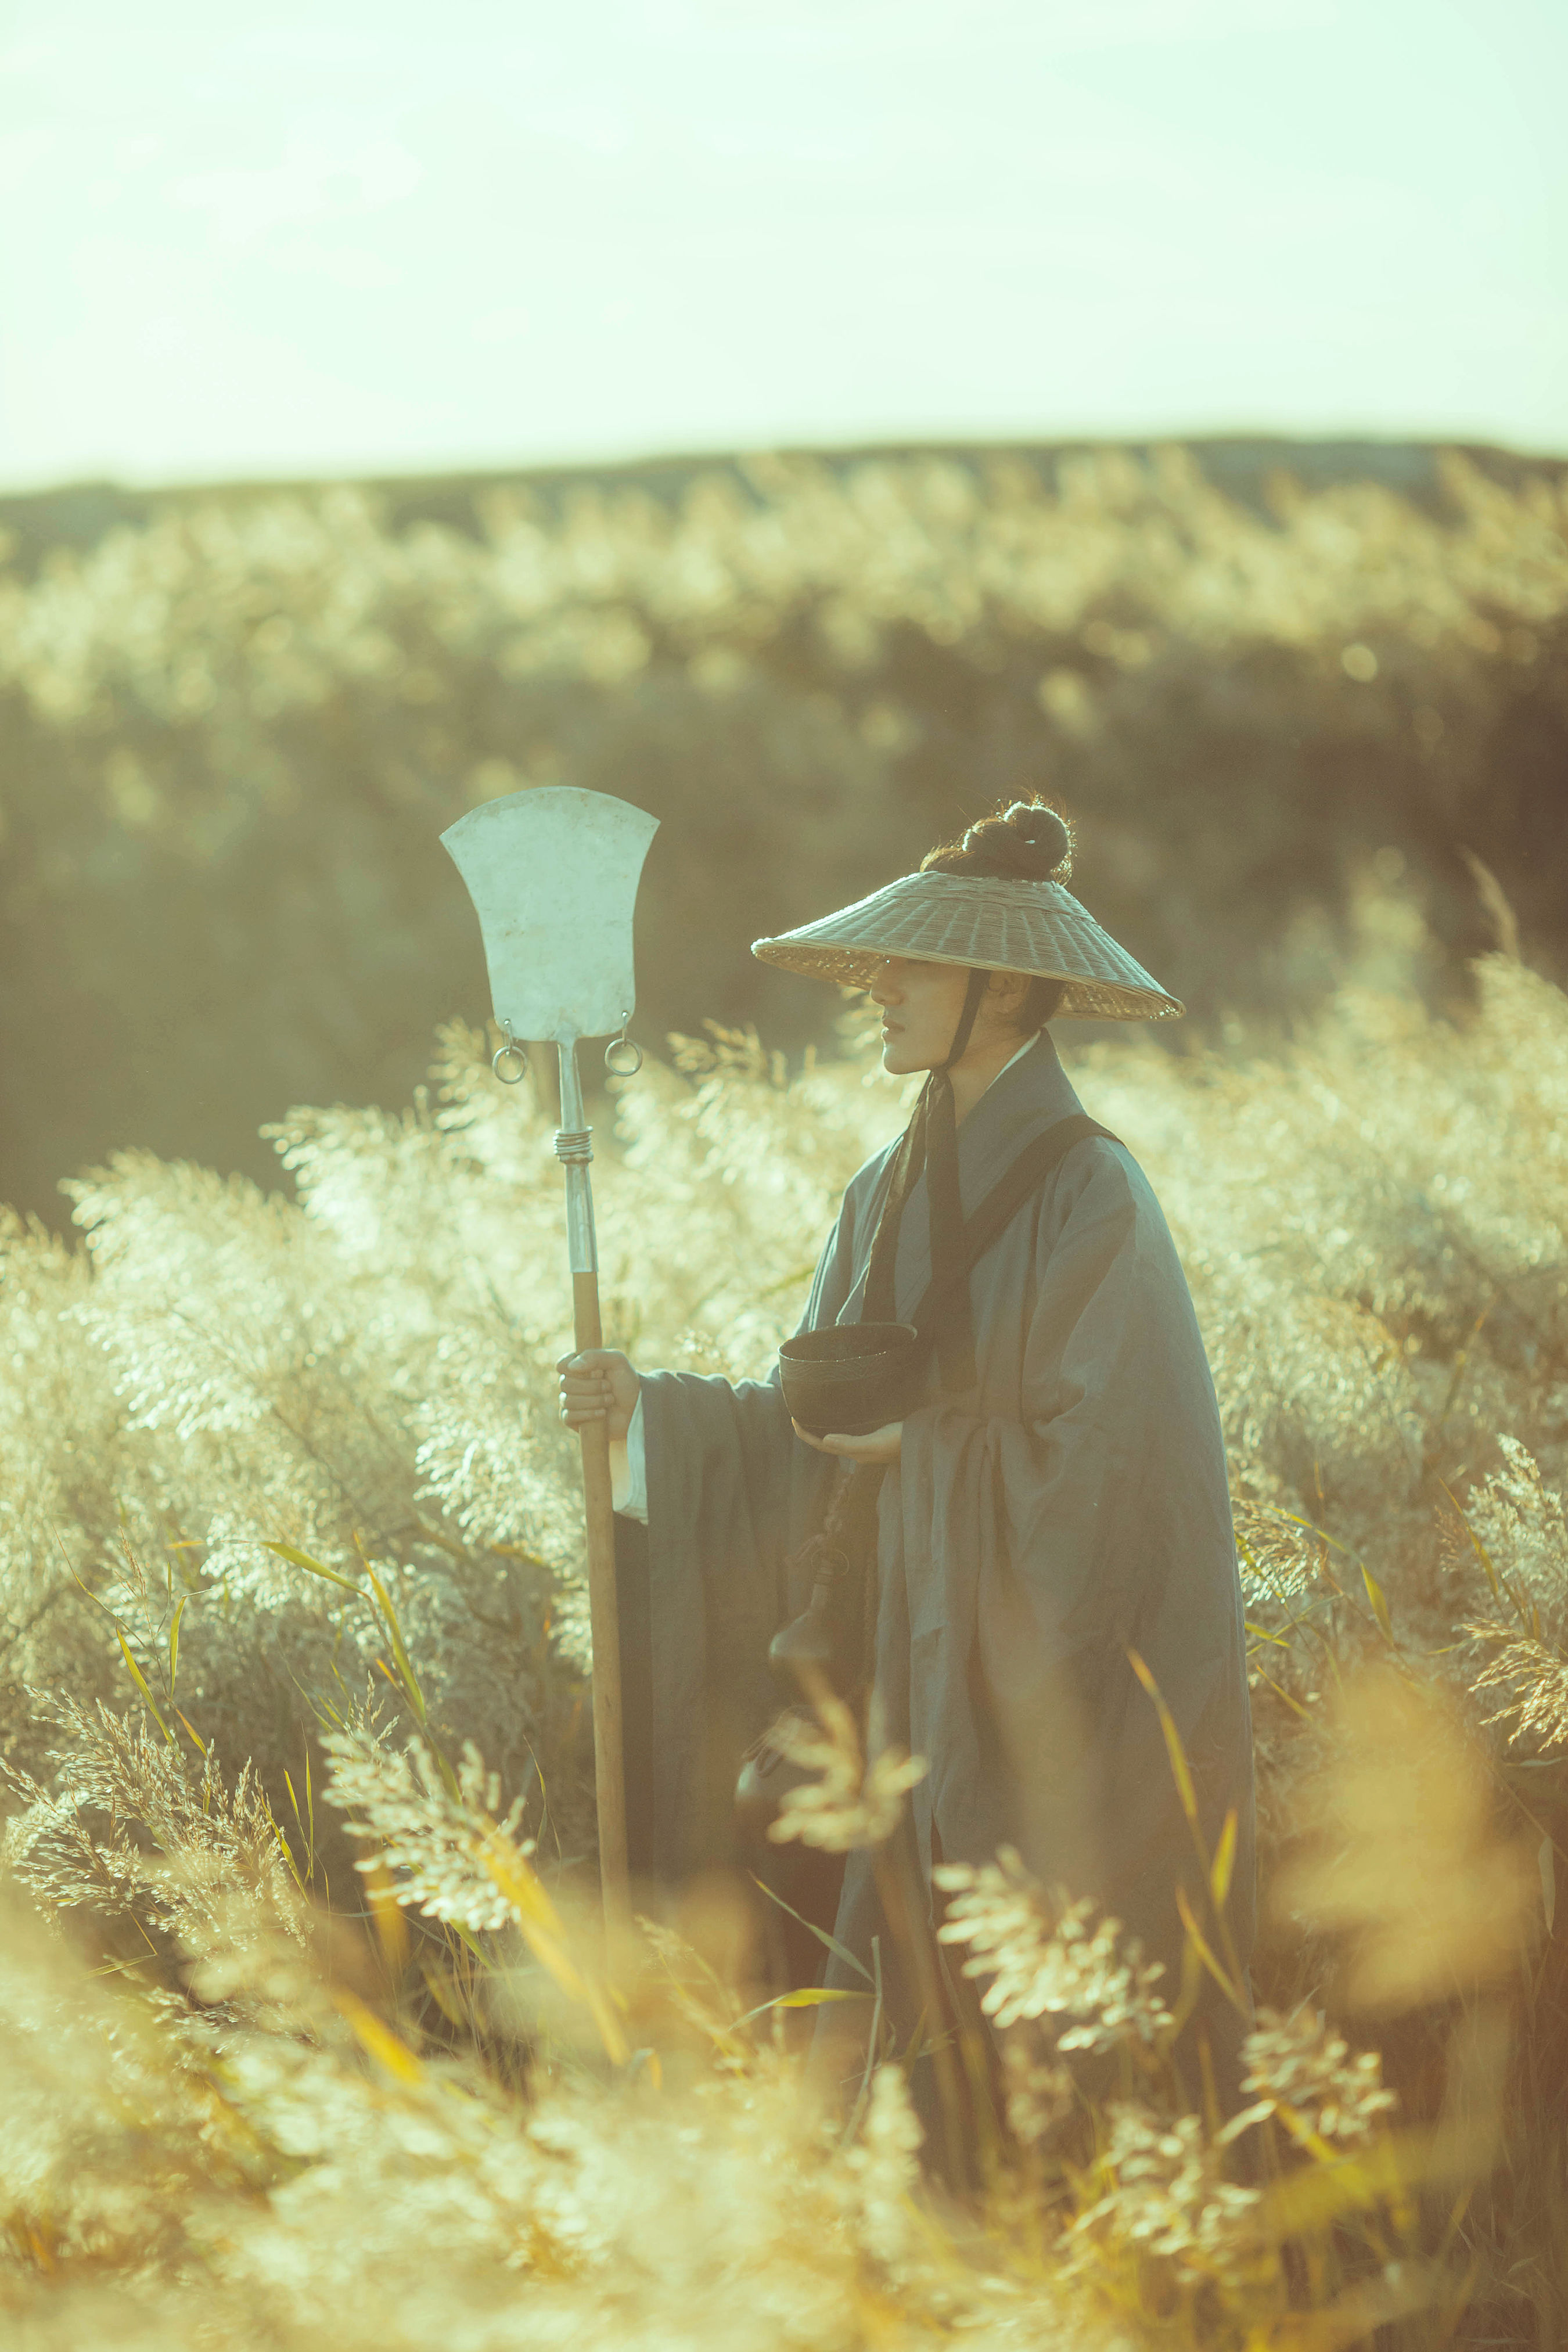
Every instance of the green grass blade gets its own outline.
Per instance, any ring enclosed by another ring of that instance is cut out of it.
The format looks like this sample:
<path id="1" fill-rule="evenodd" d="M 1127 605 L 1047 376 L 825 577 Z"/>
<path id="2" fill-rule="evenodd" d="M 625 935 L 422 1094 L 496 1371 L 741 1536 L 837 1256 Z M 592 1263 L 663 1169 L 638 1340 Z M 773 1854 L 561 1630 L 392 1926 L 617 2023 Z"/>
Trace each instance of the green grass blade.
<path id="1" fill-rule="evenodd" d="M 1135 1674 L 1155 1706 L 1183 1811 L 1195 1836 L 1201 1837 L 1196 1795 L 1179 1731 L 1150 1669 L 1136 1651 L 1129 1650 L 1127 1654 Z M 1207 1854 L 1203 1854 L 1205 1874 L 1210 1865 Z"/>
<path id="2" fill-rule="evenodd" d="M 860 1975 L 869 1985 L 872 1981 L 870 1973 L 847 1948 L 831 1935 L 803 1916 L 779 1895 L 753 1874 L 750 1874 L 754 1883 L 764 1895 L 795 1919 L 837 1957 Z"/>
<path id="3" fill-rule="evenodd" d="M 1386 1600 L 1380 1584 L 1366 1566 L 1362 1564 L 1362 1573 L 1368 1597 L 1380 1630 L 1392 1646 L 1394 1643 L 1395 1637 Z"/>
<path id="4" fill-rule="evenodd" d="M 400 1679 L 422 1727 L 426 1724 L 426 1712 L 424 1696 L 408 1654 L 395 1612 L 384 1587 L 374 1570 L 367 1564 L 367 1574 L 388 1632 Z"/>
<path id="5" fill-rule="evenodd" d="M 128 1669 L 167 1743 L 174 1744 L 173 1735 L 164 1722 L 147 1683 L 131 1652 L 123 1633 L 117 1622 L 115 1631 Z"/>
<path id="6" fill-rule="evenodd" d="M 371 1597 L 361 1585 L 328 1567 L 296 1547 L 280 1542 L 263 1539 L 263 1547 L 292 1564 L 304 1570 L 354 1594 L 362 1600 L 369 1601 Z"/>
<path id="7" fill-rule="evenodd" d="M 1237 1847 L 1238 1822 L 1235 1807 L 1227 1811 L 1216 1849 L 1211 1876 L 1211 1891 L 1216 1910 L 1223 1911 L 1227 1898 L 1233 1873 Z"/>
<path id="8" fill-rule="evenodd" d="M 1500 1600 L 1503 1597 L 1500 1579 L 1486 1548 L 1475 1532 L 1463 1510 L 1447 1482 L 1438 1479 L 1439 1484 L 1465 1530 L 1469 1542 L 1482 1568 L 1494 1599 Z"/>
<path id="9" fill-rule="evenodd" d="M 735 2021 L 735 2031 L 773 2010 L 811 2008 L 833 2002 L 847 2000 L 862 2001 L 873 1998 L 873 1992 L 824 1988 L 801 1988 L 774 1998 L 760 2005 Z"/>
<path id="10" fill-rule="evenodd" d="M 1201 1960 L 1229 2001 L 1245 2019 L 1250 2017 L 1250 2011 L 1240 1990 L 1219 1962 L 1195 1920 L 1184 1887 L 1178 1885 L 1176 1891 L 1176 1905 L 1187 1938 Z"/>

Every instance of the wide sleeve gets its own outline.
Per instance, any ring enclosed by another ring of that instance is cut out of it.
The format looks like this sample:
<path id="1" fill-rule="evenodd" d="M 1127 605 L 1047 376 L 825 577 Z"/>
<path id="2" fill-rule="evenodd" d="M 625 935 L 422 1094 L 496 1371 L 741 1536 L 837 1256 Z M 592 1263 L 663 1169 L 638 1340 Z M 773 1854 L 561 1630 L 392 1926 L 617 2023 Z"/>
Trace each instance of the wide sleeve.
<path id="1" fill-rule="evenodd" d="M 613 1483 L 613 1508 L 617 1515 L 647 1524 L 647 1495 L 646 1454 L 640 1387 L 624 1441 L 618 1444 L 612 1439 L 610 1446 Z"/>
<path id="2" fill-rule="evenodd" d="M 645 1475 L 646 1532 L 626 1515 L 617 1518 L 628 1810 L 635 1864 L 670 1879 L 725 1860 L 733 1781 L 744 1748 L 777 1711 L 781 1697 L 766 1663 L 771 1637 L 800 1604 L 789 1591 L 788 1562 L 808 1530 L 823 1486 L 837 1465 L 795 1438 L 775 1367 L 764 1381 L 742 1381 L 668 1370 L 642 1374 L 639 1401 Z M 866 1197 L 866 1170 L 852 1184 L 819 1260 L 801 1329 L 833 1321 L 851 1291 Z"/>

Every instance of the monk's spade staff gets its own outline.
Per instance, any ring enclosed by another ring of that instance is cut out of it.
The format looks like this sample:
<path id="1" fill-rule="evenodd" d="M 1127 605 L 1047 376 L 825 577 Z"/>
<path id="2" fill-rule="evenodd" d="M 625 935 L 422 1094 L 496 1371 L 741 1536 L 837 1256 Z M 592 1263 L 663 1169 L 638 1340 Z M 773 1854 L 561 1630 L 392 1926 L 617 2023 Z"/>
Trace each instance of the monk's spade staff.
<path id="1" fill-rule="evenodd" d="M 565 1175 L 568 1257 L 573 1284 L 575 1346 L 579 1351 L 602 1346 L 596 1248 L 589 1168 L 592 1154 L 577 1061 L 578 1040 L 609 1035 L 605 1064 L 616 1075 L 634 1075 L 643 1057 L 626 1034 L 635 1005 L 633 915 L 641 869 L 658 821 L 612 796 L 582 789 L 552 787 L 518 793 L 478 805 L 441 835 L 479 913 L 496 1020 L 507 1040 L 492 1058 L 497 1078 L 514 1085 L 527 1073 L 522 1041 L 553 1041 L 559 1052 L 561 1123 L 553 1141 Z M 606 1424 L 601 1418 L 580 1427 L 590 1609 L 597 1814 L 602 1891 L 607 1922 L 624 1921 L 629 1909 L 612 1486 Z"/>

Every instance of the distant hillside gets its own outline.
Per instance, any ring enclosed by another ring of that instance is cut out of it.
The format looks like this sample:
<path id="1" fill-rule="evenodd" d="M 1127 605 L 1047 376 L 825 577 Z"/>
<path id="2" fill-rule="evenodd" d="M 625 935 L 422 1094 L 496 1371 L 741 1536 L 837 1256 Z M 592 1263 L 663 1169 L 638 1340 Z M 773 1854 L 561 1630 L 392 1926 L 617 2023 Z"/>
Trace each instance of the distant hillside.
<path id="1" fill-rule="evenodd" d="M 1362 481 L 1373 483 L 1439 517 L 1451 508 L 1441 478 L 1444 459 L 1456 455 L 1489 480 L 1513 491 L 1535 478 L 1561 481 L 1568 458 L 1530 457 L 1487 445 L 1455 445 L 1350 438 L 1306 441 L 1268 436 L 1226 436 L 1182 443 L 1216 489 L 1258 512 L 1268 512 L 1267 484 L 1281 469 L 1310 492 Z M 426 521 L 477 534 L 484 502 L 494 490 L 524 488 L 546 508 L 560 508 L 575 491 L 637 489 L 674 510 L 695 481 L 720 478 L 748 487 L 752 469 L 745 457 L 700 455 L 643 459 L 617 465 L 551 467 L 510 471 L 364 478 L 360 486 L 375 498 L 392 532 Z M 41 491 L 0 495 L 0 531 L 11 568 L 27 576 L 53 549 L 86 552 L 118 525 L 142 526 L 199 498 L 237 502 L 317 493 L 319 481 L 270 481 L 205 484 L 198 489 L 128 489 L 111 482 L 81 482 Z M 866 463 L 933 457 L 967 467 L 1001 457 L 1023 463 L 1054 488 L 1063 464 L 1113 446 L 1144 460 L 1162 444 L 1063 442 L 1059 443 L 878 445 L 820 452 L 786 452 L 840 476 Z"/>
<path id="2" fill-rule="evenodd" d="M 992 447 L 684 459 L 510 476 L 151 492 L 87 485 L 0 501 L 0 1195 L 58 1218 L 59 1177 L 130 1143 L 274 1178 L 256 1126 L 299 1100 L 408 1100 L 441 1017 L 485 1005 L 472 915 L 435 835 L 465 805 L 527 782 L 569 781 L 621 793 L 661 816 L 642 910 L 640 1034 L 755 1019 L 771 1043 L 830 1042 L 836 999 L 750 960 L 748 940 L 871 887 L 1004 793 L 1043 786 L 1078 820 L 1083 898 L 1192 1009 L 1194 1034 L 1234 1013 L 1262 1028 L 1287 1024 L 1331 985 L 1368 861 L 1413 892 L 1439 943 L 1429 992 L 1462 996 L 1464 959 L 1492 938 L 1466 851 L 1496 873 L 1537 961 L 1568 965 L 1568 478 L 1563 463 L 1414 445 L 1219 439 L 1183 448 Z"/>

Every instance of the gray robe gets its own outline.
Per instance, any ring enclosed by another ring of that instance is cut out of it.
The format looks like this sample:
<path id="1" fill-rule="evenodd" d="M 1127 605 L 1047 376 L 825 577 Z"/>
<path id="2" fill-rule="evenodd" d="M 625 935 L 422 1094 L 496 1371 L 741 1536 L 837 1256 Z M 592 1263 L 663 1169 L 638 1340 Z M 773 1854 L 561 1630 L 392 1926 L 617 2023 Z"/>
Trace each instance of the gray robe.
<path id="1" fill-rule="evenodd" d="M 932 1359 L 926 1401 L 903 1422 L 901 1457 L 880 1487 L 876 1688 L 884 1736 L 930 1761 L 910 1802 L 921 1859 L 982 1861 L 1010 1841 L 1046 1884 L 1099 1898 L 1174 1970 L 1183 1946 L 1174 1885 L 1198 1874 L 1153 1706 L 1127 1663 L 1129 1647 L 1146 1661 L 1174 1717 L 1192 1765 L 1211 1851 L 1228 1807 L 1240 1825 L 1229 1925 L 1244 1960 L 1253 1932 L 1252 1761 L 1242 1612 L 1219 1412 L 1193 1305 L 1166 1223 L 1147 1179 L 1125 1148 L 1093 1136 L 1075 1144 L 970 1276 L 977 1381 L 962 1393 L 942 1394 Z M 787 1570 L 838 1466 L 795 1437 L 775 1372 L 761 1383 L 666 1372 L 643 1379 L 648 1528 L 621 1531 L 628 1797 L 634 1867 L 669 1881 L 733 1859 L 729 1802 L 742 1749 L 784 1702 L 766 1666 L 767 1642 L 809 1597 Z M 1033 1136 L 1081 1108 L 1047 1033 L 993 1084 L 958 1129 L 960 1186 L 966 1218 Z M 855 1318 L 897 1139 L 853 1178 L 822 1255 L 801 1329 Z M 931 1278 L 929 1212 L 921 1178 L 903 1215 L 894 1276 L 897 1314 L 910 1317 Z M 838 1911 L 838 1938 L 868 1959 L 878 1908 L 865 1857 L 851 1856 Z"/>

